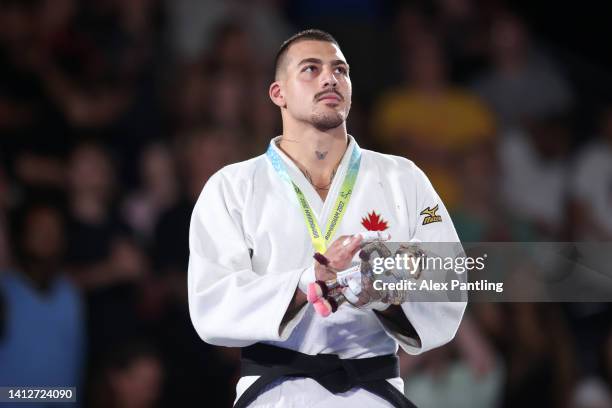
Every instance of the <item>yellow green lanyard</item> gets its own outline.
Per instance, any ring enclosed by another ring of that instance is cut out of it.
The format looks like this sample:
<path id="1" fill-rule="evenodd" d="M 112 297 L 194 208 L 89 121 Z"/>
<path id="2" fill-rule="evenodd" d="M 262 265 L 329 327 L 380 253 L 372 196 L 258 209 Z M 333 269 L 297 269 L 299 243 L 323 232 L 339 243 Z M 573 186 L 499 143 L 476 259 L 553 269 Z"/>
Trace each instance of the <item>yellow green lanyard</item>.
<path id="1" fill-rule="evenodd" d="M 325 253 L 328 245 L 332 238 L 346 211 L 358 173 L 360 165 L 361 155 L 359 147 L 355 145 L 352 152 L 347 172 L 336 200 L 331 214 L 327 222 L 326 231 L 325 235 L 323 235 L 311 208 L 306 199 L 303 193 L 296 184 L 292 181 L 280 156 L 270 144 L 266 154 L 274 168 L 280 177 L 292 185 L 303 213 L 304 219 L 314 247 L 317 252 Z"/>

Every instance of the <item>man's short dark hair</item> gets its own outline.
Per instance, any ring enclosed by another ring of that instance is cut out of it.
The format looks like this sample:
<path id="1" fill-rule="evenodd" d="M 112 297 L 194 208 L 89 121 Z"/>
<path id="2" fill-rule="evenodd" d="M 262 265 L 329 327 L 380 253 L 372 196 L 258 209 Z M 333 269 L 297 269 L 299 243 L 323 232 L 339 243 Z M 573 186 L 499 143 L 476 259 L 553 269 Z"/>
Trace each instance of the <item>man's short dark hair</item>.
<path id="1" fill-rule="evenodd" d="M 317 29 L 308 29 L 299 32 L 290 37 L 290 38 L 283 42 L 276 55 L 275 62 L 275 77 L 277 77 L 279 69 L 281 65 L 289 47 L 293 44 L 302 41 L 312 40 L 333 43 L 339 47 L 339 45 L 335 38 L 330 34 L 324 31 Z"/>

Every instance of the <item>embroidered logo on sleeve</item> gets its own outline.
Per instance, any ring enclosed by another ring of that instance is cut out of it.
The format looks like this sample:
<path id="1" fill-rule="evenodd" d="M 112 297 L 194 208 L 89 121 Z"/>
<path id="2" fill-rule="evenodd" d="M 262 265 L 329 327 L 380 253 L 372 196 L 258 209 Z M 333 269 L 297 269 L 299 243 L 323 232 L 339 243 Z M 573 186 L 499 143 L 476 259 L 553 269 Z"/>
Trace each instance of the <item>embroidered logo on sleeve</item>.
<path id="1" fill-rule="evenodd" d="M 419 214 L 421 215 L 425 215 L 422 225 L 425 225 L 436 222 L 441 222 L 443 218 L 435 213 L 439 210 L 439 205 L 437 205 L 433 208 L 427 207 Z"/>
<path id="2" fill-rule="evenodd" d="M 382 219 L 379 214 L 377 214 L 373 211 L 366 216 L 362 218 L 362 225 L 369 231 L 383 231 L 389 228 L 387 222 Z"/>

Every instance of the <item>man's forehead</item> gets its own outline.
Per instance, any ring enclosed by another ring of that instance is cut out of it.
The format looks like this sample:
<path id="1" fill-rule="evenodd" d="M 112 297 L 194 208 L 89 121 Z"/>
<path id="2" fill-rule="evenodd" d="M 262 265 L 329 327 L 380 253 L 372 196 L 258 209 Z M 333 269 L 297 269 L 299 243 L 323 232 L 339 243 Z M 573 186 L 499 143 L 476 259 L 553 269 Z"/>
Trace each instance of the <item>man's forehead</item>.
<path id="1" fill-rule="evenodd" d="M 294 65 L 299 64 L 301 60 L 312 58 L 319 59 L 324 62 L 338 60 L 346 62 L 346 60 L 340 49 L 336 44 L 323 41 L 309 40 L 305 40 L 292 44 L 289 48 L 287 54 L 287 60 L 289 65 Z"/>

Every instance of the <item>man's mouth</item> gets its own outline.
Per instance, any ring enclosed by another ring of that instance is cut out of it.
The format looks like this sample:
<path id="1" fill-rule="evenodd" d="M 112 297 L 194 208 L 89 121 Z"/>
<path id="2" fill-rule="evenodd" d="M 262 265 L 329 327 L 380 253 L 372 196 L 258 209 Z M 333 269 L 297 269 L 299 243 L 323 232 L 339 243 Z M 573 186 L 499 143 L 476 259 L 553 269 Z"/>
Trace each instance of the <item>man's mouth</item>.
<path id="1" fill-rule="evenodd" d="M 341 96 L 337 94 L 332 92 L 333 93 L 327 93 L 320 96 L 317 100 L 318 101 L 322 101 L 339 102 L 342 100 Z"/>

